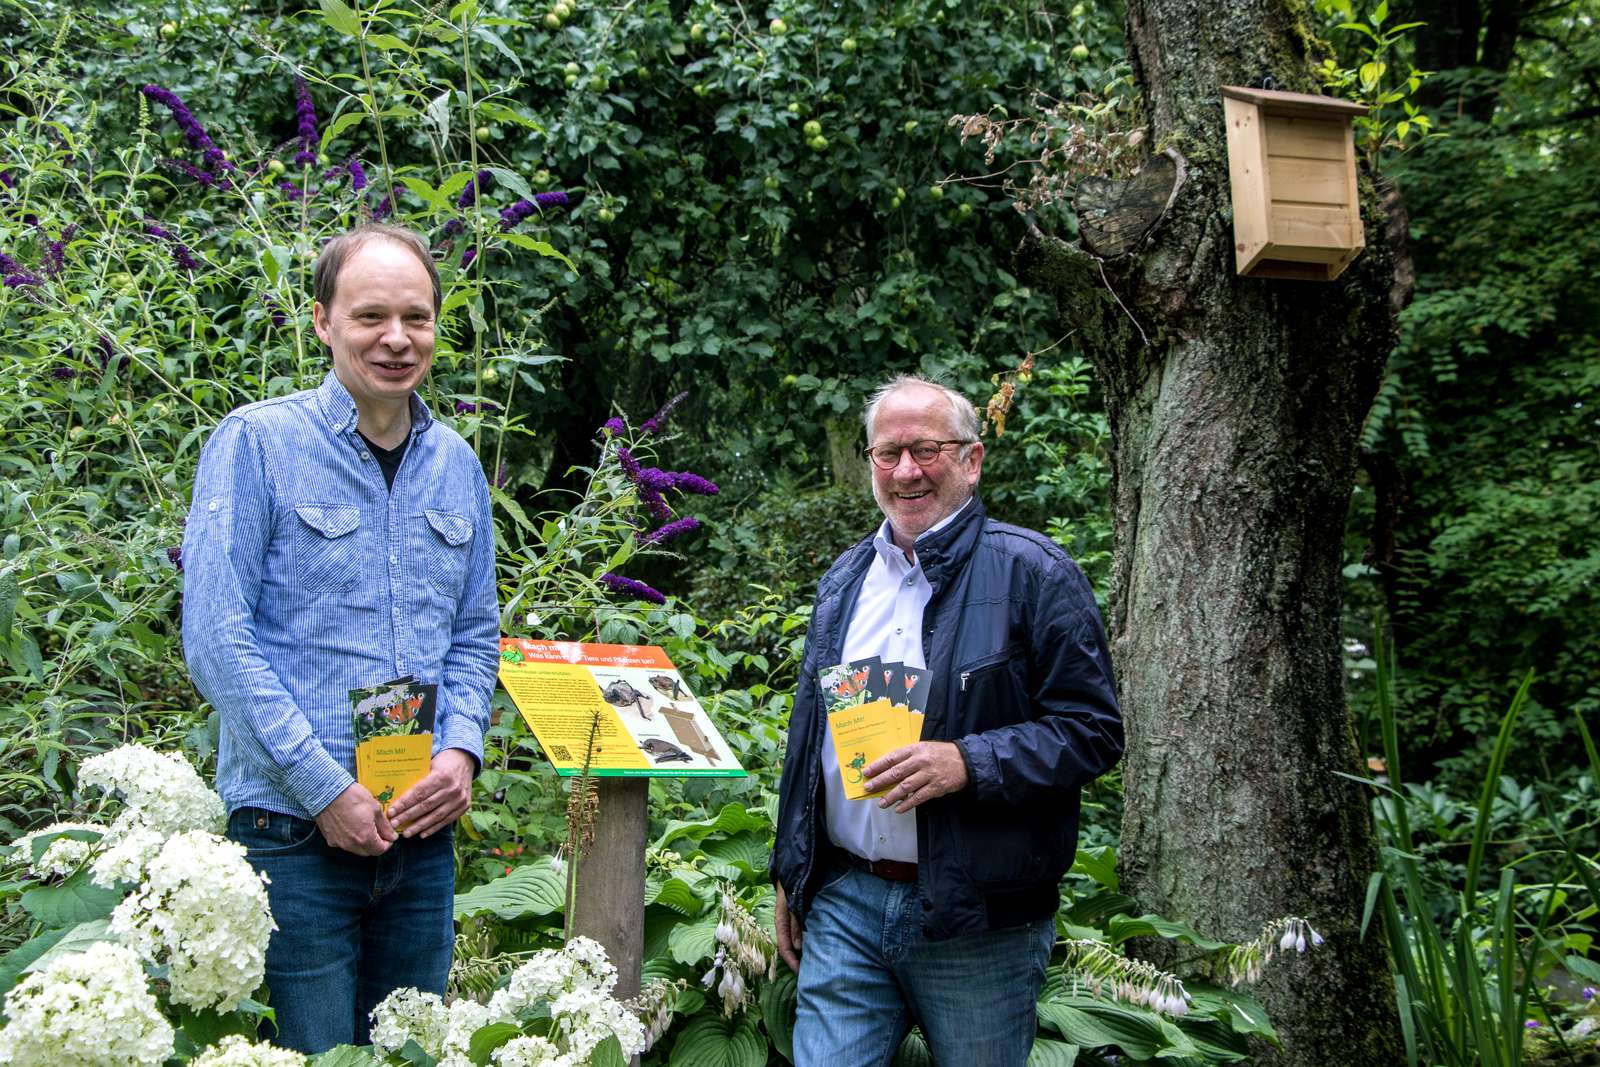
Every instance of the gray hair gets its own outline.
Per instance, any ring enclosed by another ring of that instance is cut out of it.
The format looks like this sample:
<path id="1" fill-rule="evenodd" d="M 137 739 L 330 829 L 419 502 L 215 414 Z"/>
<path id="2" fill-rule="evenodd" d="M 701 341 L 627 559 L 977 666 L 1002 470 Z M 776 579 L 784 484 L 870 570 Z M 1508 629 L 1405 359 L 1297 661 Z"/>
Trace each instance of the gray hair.
<path id="1" fill-rule="evenodd" d="M 894 377 L 875 390 L 867 402 L 863 412 L 864 429 L 870 442 L 874 420 L 882 401 L 894 393 L 909 387 L 925 387 L 940 393 L 950 405 L 953 430 L 957 437 L 974 443 L 980 439 L 980 420 L 974 405 L 964 395 L 945 385 L 918 374 L 902 374 Z"/>

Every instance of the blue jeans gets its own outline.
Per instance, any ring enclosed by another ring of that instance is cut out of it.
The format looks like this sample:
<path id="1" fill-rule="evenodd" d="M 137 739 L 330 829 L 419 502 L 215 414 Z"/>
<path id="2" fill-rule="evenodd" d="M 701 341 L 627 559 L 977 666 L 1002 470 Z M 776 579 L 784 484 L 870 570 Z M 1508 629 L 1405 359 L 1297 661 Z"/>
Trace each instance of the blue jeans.
<path id="1" fill-rule="evenodd" d="M 271 935 L 266 956 L 266 979 L 278 1029 L 273 1043 L 311 1055 L 342 1043 L 368 1044 L 371 1010 L 394 989 L 408 985 L 443 995 L 449 971 L 453 942 L 454 861 L 452 832 L 439 832 L 426 839 L 398 839 L 382 857 L 361 857 L 329 846 L 312 821 L 247 806 L 231 813 L 227 836 L 246 846 L 250 865 L 267 875 L 269 903 L 279 929 Z"/>
<path id="2" fill-rule="evenodd" d="M 921 934 L 922 910 L 917 884 L 886 881 L 866 871 L 840 866 L 832 871 L 805 917 L 794 1034 L 795 1067 L 849 1064 L 853 1067 L 887 1067 L 913 1023 L 920 1025 L 936 1064 L 942 1067 L 1023 1067 L 1032 1048 L 1037 1024 L 1035 1008 L 1054 941 L 1054 917 L 1008 928 L 941 941 L 925 941 Z"/>

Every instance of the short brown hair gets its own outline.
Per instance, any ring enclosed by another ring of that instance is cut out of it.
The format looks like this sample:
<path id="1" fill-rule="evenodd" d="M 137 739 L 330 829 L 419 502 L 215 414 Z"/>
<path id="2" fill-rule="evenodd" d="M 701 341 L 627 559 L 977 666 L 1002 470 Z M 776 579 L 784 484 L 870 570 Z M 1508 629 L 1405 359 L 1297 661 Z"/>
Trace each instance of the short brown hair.
<path id="1" fill-rule="evenodd" d="M 442 305 L 442 292 L 440 276 L 425 241 L 412 230 L 395 225 L 368 222 L 330 240 L 325 244 L 315 263 L 313 279 L 315 301 L 330 309 L 334 299 L 337 276 L 348 258 L 371 240 L 387 239 L 411 251 L 425 267 L 431 282 L 435 316 L 439 315 Z"/>

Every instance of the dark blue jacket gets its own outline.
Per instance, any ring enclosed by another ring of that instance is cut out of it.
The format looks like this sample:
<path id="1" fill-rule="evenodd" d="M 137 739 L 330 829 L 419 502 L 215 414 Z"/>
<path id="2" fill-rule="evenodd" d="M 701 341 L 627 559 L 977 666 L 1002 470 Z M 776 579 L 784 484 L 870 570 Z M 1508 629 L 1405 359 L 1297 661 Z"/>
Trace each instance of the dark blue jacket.
<path id="1" fill-rule="evenodd" d="M 1056 912 L 1060 881 L 1075 857 L 1080 788 L 1115 764 L 1123 749 L 1123 733 L 1104 630 L 1090 587 L 1076 564 L 1052 541 L 1033 531 L 989 520 L 978 500 L 953 523 L 916 544 L 917 555 L 933 592 L 923 618 L 923 649 L 932 680 L 923 738 L 955 741 L 962 746 L 972 780 L 964 789 L 916 807 L 924 936 L 936 940 L 1024 923 Z M 803 919 L 834 850 L 824 824 L 820 752 L 826 738 L 818 670 L 838 662 L 846 628 L 875 550 L 871 536 L 841 556 L 820 581 L 789 727 L 772 870 L 792 910 Z"/>

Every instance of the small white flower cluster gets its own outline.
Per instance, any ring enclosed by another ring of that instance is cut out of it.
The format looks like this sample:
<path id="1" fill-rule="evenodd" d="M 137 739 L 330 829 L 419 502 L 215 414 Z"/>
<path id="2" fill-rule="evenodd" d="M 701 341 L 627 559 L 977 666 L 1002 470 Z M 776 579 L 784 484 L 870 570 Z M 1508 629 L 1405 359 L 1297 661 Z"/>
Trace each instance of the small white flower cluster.
<path id="1" fill-rule="evenodd" d="M 84 1067 L 154 1067 L 164 1062 L 173 1052 L 174 1030 L 162 1016 L 136 955 L 124 946 L 99 941 L 80 953 L 61 956 L 39 972 L 26 976 L 5 998 L 5 1011 L 10 1021 L 0 1030 L 0 1065 L 7 1067 L 58 1067 L 64 1063 Z"/>
<path id="2" fill-rule="evenodd" d="M 644 1026 L 645 1032 L 644 1043 L 640 1053 L 649 1052 L 670 1026 L 674 1017 L 678 993 L 686 984 L 685 980 L 669 981 L 663 978 L 656 978 L 646 985 L 637 997 L 628 1002 L 628 1007 Z"/>
<path id="3" fill-rule="evenodd" d="M 115 908 L 109 929 L 147 960 L 168 966 L 171 1000 L 180 1004 L 227 1013 L 262 983 L 267 940 L 276 926 L 270 914 L 264 880 L 246 861 L 244 847 L 205 831 L 193 830 L 172 836 L 149 863 L 146 880 Z"/>
<path id="4" fill-rule="evenodd" d="M 1219 960 L 1217 969 L 1221 977 L 1227 978 L 1232 986 L 1259 981 L 1266 964 L 1270 962 L 1276 953 L 1287 953 L 1292 950 L 1302 954 L 1310 947 L 1320 947 L 1325 941 L 1304 918 L 1290 916 L 1268 922 L 1254 940 L 1233 947 Z"/>
<path id="5" fill-rule="evenodd" d="M 1106 995 L 1174 1017 L 1181 1017 L 1189 1011 L 1190 998 L 1179 978 L 1148 963 L 1119 955 L 1104 943 L 1087 939 L 1070 939 L 1064 942 L 1067 965 L 1073 969 L 1074 985 L 1081 979 L 1096 998 Z"/>
<path id="6" fill-rule="evenodd" d="M 450 1014 L 438 994 L 422 992 L 409 987 L 397 990 L 378 1005 L 372 1013 L 371 1041 L 375 1046 L 390 1051 L 397 1050 L 414 1038 L 420 1046 L 436 1056 L 445 1043 Z"/>
<path id="7" fill-rule="evenodd" d="M 33 843 L 41 838 L 73 832 L 93 832 L 98 838 L 105 833 L 105 827 L 83 822 L 59 822 L 23 835 L 11 843 L 15 855 L 28 862 L 30 875 L 38 879 L 43 880 L 70 875 L 80 868 L 95 850 L 95 843 L 67 836 L 58 836 L 46 846 L 37 859 L 32 859 Z"/>
<path id="8" fill-rule="evenodd" d="M 189 1067 L 304 1067 L 307 1059 L 300 1053 L 274 1047 L 269 1044 L 255 1043 L 240 1035 L 234 1034 L 225 1037 L 215 1045 L 207 1049 L 189 1063 Z"/>
<path id="9" fill-rule="evenodd" d="M 470 1067 L 469 1045 L 474 1032 L 491 1023 L 519 1024 L 535 1007 L 545 1007 L 552 1025 L 548 1037 L 514 1039 L 497 1051 L 493 1061 L 503 1067 L 573 1067 L 586 1063 L 596 1044 L 615 1035 L 625 1058 L 641 1050 L 645 1038 L 642 1023 L 610 995 L 616 983 L 616 971 L 597 942 L 578 936 L 561 949 L 538 951 L 512 973 L 506 986 L 494 993 L 486 1005 L 462 998 L 445 1007 L 438 997 L 411 989 L 399 989 L 373 1010 L 373 1044 L 385 1053 L 396 1051 L 412 1039 L 443 1067 Z"/>
<path id="10" fill-rule="evenodd" d="M 714 935 L 718 945 L 711 969 L 702 977 L 702 984 L 709 989 L 715 984 L 717 994 L 722 1000 L 724 1017 L 730 1017 L 747 1004 L 754 989 L 753 977 L 765 974 L 769 980 L 775 975 L 776 947 L 773 939 L 736 900 L 731 893 L 724 891 L 721 900 L 722 914 Z M 716 980 L 720 969 L 721 981 Z"/>
<path id="11" fill-rule="evenodd" d="M 145 867 L 170 836 L 192 830 L 221 831 L 227 812 L 219 795 L 205 784 L 181 753 L 159 751 L 130 743 L 84 761 L 79 774 L 79 787 L 95 787 L 122 797 L 126 805 L 105 833 L 101 852 L 94 862 L 94 881 L 107 886 L 140 880 Z"/>

